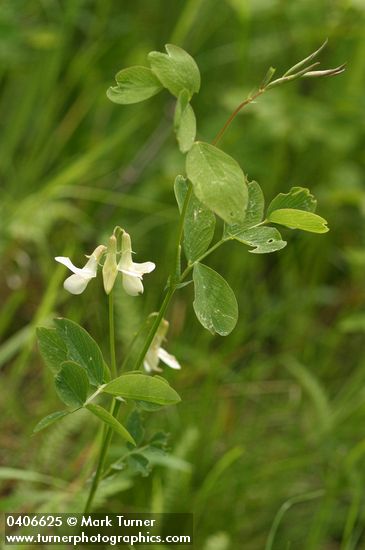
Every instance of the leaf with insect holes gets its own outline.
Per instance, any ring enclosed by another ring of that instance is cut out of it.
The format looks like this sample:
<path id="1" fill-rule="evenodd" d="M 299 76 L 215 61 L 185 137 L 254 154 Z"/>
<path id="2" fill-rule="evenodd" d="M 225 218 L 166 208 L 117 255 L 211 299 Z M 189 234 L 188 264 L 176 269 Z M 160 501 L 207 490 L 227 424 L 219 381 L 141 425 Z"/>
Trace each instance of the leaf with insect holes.
<path id="1" fill-rule="evenodd" d="M 187 90 L 190 98 L 193 94 L 198 92 L 200 88 L 200 74 L 199 69 L 195 61 L 186 51 L 179 47 L 168 43 L 165 47 L 167 53 L 153 51 L 148 54 L 148 58 L 152 70 L 164 87 L 170 91 L 177 98 L 182 90 Z"/>
<path id="2" fill-rule="evenodd" d="M 118 72 L 115 78 L 118 85 L 110 87 L 107 91 L 107 97 L 113 102 L 119 104 L 131 104 L 140 102 L 146 100 L 155 95 L 162 90 L 162 86 L 160 82 L 153 72 L 149 68 L 141 66 L 134 66 L 122 70 Z"/>
<path id="3" fill-rule="evenodd" d="M 125 427 L 114 417 L 106 410 L 102 407 L 98 405 L 90 403 L 84 407 L 101 420 L 108 426 L 110 427 L 124 439 L 135 446 L 136 444 L 135 440 Z"/>
<path id="4" fill-rule="evenodd" d="M 307 188 L 297 187 L 292 187 L 288 193 L 279 193 L 271 202 L 269 206 L 267 211 L 267 215 L 270 215 L 273 211 L 281 209 L 294 209 L 306 211 L 311 212 L 315 212 L 317 204 L 317 201 Z"/>
<path id="5" fill-rule="evenodd" d="M 194 266 L 193 276 L 195 291 L 195 297 L 193 305 L 196 315 L 201 324 L 212 333 L 217 333 L 223 336 L 228 335 L 236 325 L 238 317 L 238 307 L 236 298 L 232 290 L 224 278 L 212 269 L 203 264 L 199 263 Z"/>
<path id="6" fill-rule="evenodd" d="M 53 328 L 38 327 L 36 333 L 37 333 L 38 343 L 41 355 L 48 368 L 55 374 L 60 370 L 61 364 L 67 360 L 67 348 L 62 338 L 57 331 Z"/>
<path id="7" fill-rule="evenodd" d="M 195 195 L 202 203 L 229 224 L 242 223 L 245 217 L 248 200 L 248 191 L 244 174 L 236 161 L 231 157 L 216 147 L 206 143 L 196 141 L 186 156 L 186 170 L 188 178 L 192 182 Z"/>
<path id="8" fill-rule="evenodd" d="M 67 405 L 71 407 L 82 407 L 85 402 L 86 401 L 89 389 L 89 382 L 87 374 L 84 368 L 72 361 L 66 361 L 62 366 L 55 378 L 55 384 L 56 390 L 61 400 Z"/>
<path id="9" fill-rule="evenodd" d="M 191 263 L 198 258 L 206 251 L 214 236 L 215 224 L 215 215 L 200 202 L 192 192 L 187 208 L 184 221 L 184 238 L 183 243 L 186 256 Z M 180 212 L 181 213 L 186 195 L 188 191 L 188 181 L 182 176 L 177 176 L 174 185 L 175 194 Z"/>
<path id="10" fill-rule="evenodd" d="M 311 212 L 301 210 L 289 209 L 285 209 L 273 210 L 268 217 L 269 221 L 294 229 L 298 229 L 315 233 L 324 233 L 328 232 L 327 221 L 323 218 Z"/>
<path id="11" fill-rule="evenodd" d="M 229 225 L 227 224 L 224 225 L 224 231 L 223 238 L 235 237 L 235 235 L 239 234 L 248 229 L 258 224 L 263 220 L 264 214 L 264 204 L 265 206 L 264 196 L 260 186 L 257 182 L 253 181 L 253 182 L 248 183 L 248 201 L 245 218 L 241 223 Z"/>
<path id="12" fill-rule="evenodd" d="M 105 367 L 102 352 L 95 341 L 86 330 L 76 323 L 70 320 L 63 318 L 59 318 L 54 320 L 59 337 L 63 340 L 67 350 L 67 357 L 70 361 L 74 361 L 84 368 L 87 373 L 91 384 L 98 386 L 102 384 L 108 376 L 105 376 Z"/>
<path id="13" fill-rule="evenodd" d="M 33 430 L 34 434 L 46 428 L 56 422 L 62 418 L 63 418 L 71 413 L 71 411 L 64 410 L 62 411 L 58 411 L 50 414 L 45 417 L 39 421 Z"/>
<path id="14" fill-rule="evenodd" d="M 259 227 L 254 227 L 235 235 L 235 239 L 247 245 L 254 247 L 254 249 L 248 251 L 251 253 L 258 254 L 271 253 L 282 249 L 286 246 L 287 242 L 282 240 L 282 238 L 278 230 L 272 227 L 267 227 L 261 226 Z"/>
<path id="15" fill-rule="evenodd" d="M 134 400 L 140 400 L 159 405 L 170 405 L 178 403 L 181 399 L 177 393 L 163 378 L 156 376 L 153 377 L 141 374 L 138 372 L 132 372 L 123 375 L 111 381 L 104 387 L 102 391 L 112 395 Z"/>
<path id="16" fill-rule="evenodd" d="M 186 153 L 192 146 L 194 142 L 196 134 L 196 120 L 194 112 L 189 102 L 189 92 L 185 89 L 180 92 L 175 108 L 174 123 L 174 128 L 181 153 Z"/>

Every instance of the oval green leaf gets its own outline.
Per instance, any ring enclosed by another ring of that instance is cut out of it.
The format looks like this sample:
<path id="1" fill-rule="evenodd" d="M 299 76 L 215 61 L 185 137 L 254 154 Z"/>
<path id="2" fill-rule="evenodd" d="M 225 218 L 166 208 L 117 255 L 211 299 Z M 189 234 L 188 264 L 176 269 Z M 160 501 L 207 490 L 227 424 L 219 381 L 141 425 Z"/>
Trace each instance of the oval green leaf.
<path id="1" fill-rule="evenodd" d="M 90 403 L 84 407 L 87 409 L 115 431 L 124 439 L 136 446 L 135 440 L 125 427 L 114 417 L 107 411 L 102 407 L 98 405 Z"/>
<path id="2" fill-rule="evenodd" d="M 143 101 L 157 94 L 162 88 L 161 84 L 153 72 L 149 68 L 141 66 L 129 67 L 118 72 L 115 78 L 117 83 L 117 86 L 110 87 L 107 91 L 107 97 L 116 104 L 131 104 Z"/>
<path id="3" fill-rule="evenodd" d="M 56 422 L 62 418 L 70 414 L 70 411 L 64 411 L 58 411 L 50 414 L 39 421 L 33 430 L 34 434 L 46 428 L 52 424 Z"/>
<path id="4" fill-rule="evenodd" d="M 105 374 L 105 367 L 103 357 L 100 349 L 95 341 L 86 330 L 76 323 L 70 320 L 63 318 L 55 319 L 56 329 L 59 335 L 63 341 L 67 349 L 67 356 L 68 360 L 73 361 L 84 368 L 88 375 L 91 384 L 98 386 L 104 382 Z"/>
<path id="5" fill-rule="evenodd" d="M 37 327 L 37 335 L 40 352 L 44 361 L 49 369 L 55 374 L 60 370 L 61 364 L 67 360 L 67 348 L 62 338 L 54 328 Z"/>
<path id="6" fill-rule="evenodd" d="M 66 361 L 62 366 L 55 378 L 55 384 L 56 390 L 61 400 L 67 405 L 71 407 L 79 407 L 83 405 L 87 398 L 89 387 L 89 382 L 87 374 L 84 368 L 72 361 Z"/>
<path id="7" fill-rule="evenodd" d="M 161 405 L 170 405 L 178 403 L 181 399 L 177 393 L 166 381 L 159 378 L 149 376 L 141 374 L 136 373 L 128 373 L 113 380 L 104 387 L 102 391 L 109 394 L 122 397 L 127 399 L 140 400 Z"/>
<path id="8" fill-rule="evenodd" d="M 323 218 L 311 212 L 301 210 L 289 209 L 280 209 L 272 211 L 268 217 L 269 221 L 294 229 L 298 229 L 315 233 L 324 233 L 328 232 L 327 221 Z"/>
<path id="9" fill-rule="evenodd" d="M 167 54 L 159 52 L 149 52 L 148 57 L 152 70 L 164 87 L 170 91 L 177 98 L 181 91 L 185 89 L 189 92 L 189 100 L 193 94 L 198 92 L 200 88 L 200 74 L 199 69 L 195 61 L 186 51 L 179 47 L 168 43 L 165 47 Z"/>
<path id="10" fill-rule="evenodd" d="M 194 266 L 193 276 L 195 291 L 195 297 L 193 305 L 196 315 L 201 324 L 212 333 L 217 333 L 223 336 L 228 335 L 236 325 L 238 317 L 238 307 L 236 298 L 232 290 L 224 278 L 212 269 L 199 263 Z"/>
<path id="11" fill-rule="evenodd" d="M 188 177 L 192 183 L 195 194 L 200 201 L 208 208 L 218 215 L 228 224 L 242 223 L 244 221 L 248 202 L 248 191 L 244 174 L 236 161 L 231 157 L 219 149 L 207 143 L 199 142 L 195 142 L 186 157 L 186 169 Z"/>
<path id="12" fill-rule="evenodd" d="M 251 253 L 258 254 L 271 253 L 282 249 L 286 246 L 287 242 L 282 240 L 281 235 L 278 230 L 272 227 L 267 227 L 259 226 L 261 227 L 256 227 L 243 231 L 235 236 L 234 238 L 239 241 L 255 248 L 248 251 Z"/>
<path id="13" fill-rule="evenodd" d="M 267 211 L 267 215 L 268 215 L 275 210 L 282 209 L 294 209 L 312 212 L 316 211 L 317 202 L 313 195 L 310 193 L 309 189 L 300 187 L 292 187 L 288 193 L 279 193 L 271 202 L 269 206 Z"/>
<path id="14" fill-rule="evenodd" d="M 230 225 L 225 224 L 224 229 L 224 238 L 234 237 L 244 231 L 258 224 L 263 220 L 264 212 L 264 204 L 265 206 L 264 196 L 260 186 L 257 182 L 253 181 L 253 182 L 248 183 L 248 203 L 244 220 L 242 223 Z"/>
<path id="15" fill-rule="evenodd" d="M 180 151 L 184 153 L 188 152 L 193 145 L 196 135 L 196 120 L 194 112 L 188 100 L 188 92 L 184 89 L 179 95 L 175 109 L 174 123 L 174 127 Z"/>
<path id="16" fill-rule="evenodd" d="M 183 243 L 186 256 L 191 263 L 201 256 L 206 251 L 214 236 L 215 224 L 215 215 L 200 202 L 192 192 L 186 211 L 184 223 L 184 238 Z M 181 213 L 188 189 L 188 181 L 182 176 L 177 176 L 174 186 L 175 194 Z"/>

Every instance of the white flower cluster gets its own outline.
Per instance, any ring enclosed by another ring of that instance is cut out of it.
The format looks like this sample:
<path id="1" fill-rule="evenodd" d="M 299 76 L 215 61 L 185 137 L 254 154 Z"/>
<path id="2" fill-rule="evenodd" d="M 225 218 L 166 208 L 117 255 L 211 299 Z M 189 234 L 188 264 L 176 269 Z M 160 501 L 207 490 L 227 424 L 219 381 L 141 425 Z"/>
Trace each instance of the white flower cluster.
<path id="1" fill-rule="evenodd" d="M 152 272 L 155 268 L 155 264 L 149 261 L 141 263 L 133 262 L 131 241 L 130 234 L 117 226 L 109 239 L 109 246 L 99 245 L 88 258 L 87 262 L 83 268 L 77 268 L 68 257 L 58 256 L 54 260 L 66 266 L 73 274 L 64 281 L 64 288 L 72 294 L 79 295 L 85 290 L 90 280 L 96 277 L 101 259 L 105 256 L 102 272 L 104 288 L 107 295 L 111 293 L 119 271 L 122 275 L 122 284 L 127 294 L 134 296 L 142 294 L 144 290 L 142 280 L 144 274 Z M 176 358 L 161 347 L 170 323 L 163 318 L 143 362 L 145 370 L 149 373 L 160 372 L 159 364 L 160 360 L 173 369 L 180 369 L 181 367 Z M 121 231 L 121 250 L 119 262 L 118 260 L 118 240 L 117 236 Z"/>
<path id="2" fill-rule="evenodd" d="M 64 287 L 67 291 L 75 295 L 81 294 L 86 288 L 91 279 L 96 278 L 99 263 L 103 255 L 107 255 L 102 270 L 105 293 L 109 294 L 113 288 L 118 272 L 122 272 L 122 280 L 125 291 L 132 296 L 136 296 L 143 293 L 144 288 L 142 283 L 143 275 L 152 272 L 155 268 L 155 264 L 151 262 L 137 263 L 132 261 L 132 254 L 131 239 L 129 234 L 122 229 L 122 248 L 120 260 L 117 263 L 117 238 L 114 233 L 110 238 L 108 247 L 103 245 L 99 245 L 88 258 L 87 262 L 83 268 L 77 268 L 68 257 L 57 256 L 55 260 L 69 268 L 73 274 L 65 280 Z"/>

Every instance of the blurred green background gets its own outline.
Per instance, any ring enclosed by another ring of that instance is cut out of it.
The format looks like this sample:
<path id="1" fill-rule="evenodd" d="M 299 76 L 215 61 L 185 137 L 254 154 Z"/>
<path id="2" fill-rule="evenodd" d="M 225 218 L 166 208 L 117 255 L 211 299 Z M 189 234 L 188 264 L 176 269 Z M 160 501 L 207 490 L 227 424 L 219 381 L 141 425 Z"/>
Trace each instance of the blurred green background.
<path id="1" fill-rule="evenodd" d="M 365 548 L 365 353 L 364 344 L 365 318 L 365 205 L 364 170 L 365 0 L 178 0 L 174 2 L 135 0 L 2 0 L 0 8 L 0 193 L 0 271 L 1 461 L 1 511 L 69 511 L 79 509 L 83 483 L 90 473 L 96 450 L 93 439 L 96 425 L 90 416 L 76 415 L 32 438 L 32 428 L 41 417 L 60 408 L 51 377 L 41 362 L 34 335 L 35 326 L 49 323 L 56 314 L 82 322 L 107 351 L 107 305 L 99 281 L 92 282 L 84 294 L 75 298 L 61 288 L 66 270 L 52 260 L 55 255 L 70 255 L 77 266 L 119 223 L 131 233 L 139 261 L 154 260 L 158 269 L 146 279 L 144 298 L 129 298 L 119 291 L 117 300 L 118 348 L 121 355 L 140 320 L 158 307 L 175 240 L 177 211 L 173 194 L 173 179 L 184 167 L 172 130 L 173 101 L 166 92 L 141 104 L 122 107 L 110 103 L 104 94 L 119 69 L 135 64 L 146 64 L 146 54 L 170 41 L 184 47 L 195 57 L 203 75 L 201 93 L 193 99 L 200 139 L 210 142 L 232 110 L 261 80 L 270 64 L 282 72 L 317 48 L 327 36 L 330 43 L 321 56 L 324 69 L 348 61 L 347 73 L 332 79 L 298 81 L 267 93 L 235 120 L 219 146 L 237 159 L 247 174 L 262 185 L 267 200 L 295 185 L 309 187 L 319 200 L 318 213 L 329 221 L 331 232 L 320 236 L 283 230 L 288 247 L 274 255 L 253 256 L 244 246 L 233 243 L 218 252 L 207 262 L 225 276 L 237 295 L 241 314 L 236 329 L 228 338 L 213 337 L 200 326 L 192 311 L 192 290 L 189 286 L 176 295 L 168 315 L 171 325 L 167 347 L 184 364 L 181 373 L 164 372 L 182 396 L 182 405 L 146 417 L 147 429 L 162 428 L 170 433 L 171 457 L 156 466 L 149 478 L 126 472 L 101 488 L 97 504 L 102 511 L 194 511 L 197 548 L 205 550 L 248 549 L 349 550 Z M 111 455 L 118 459 L 118 442 L 115 438 Z"/>

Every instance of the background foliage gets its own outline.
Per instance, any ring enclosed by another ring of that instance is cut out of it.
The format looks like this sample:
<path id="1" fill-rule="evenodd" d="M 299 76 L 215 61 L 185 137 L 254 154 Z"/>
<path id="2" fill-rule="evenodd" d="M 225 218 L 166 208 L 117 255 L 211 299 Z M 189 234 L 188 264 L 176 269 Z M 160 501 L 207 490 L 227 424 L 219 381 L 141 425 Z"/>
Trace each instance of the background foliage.
<path id="1" fill-rule="evenodd" d="M 220 145 L 240 163 L 246 173 L 261 184 L 268 199 L 295 186 L 308 186 L 319 199 L 319 213 L 329 221 L 330 233 L 318 236 L 282 230 L 289 247 L 271 256 L 250 256 L 237 242 L 216 253 L 208 263 L 223 272 L 239 298 L 240 318 L 235 331 L 225 339 L 214 337 L 200 327 L 192 311 L 190 286 L 179 291 L 169 312 L 170 328 L 168 348 L 183 364 L 182 373 L 165 373 L 184 399 L 182 404 L 147 418 L 150 430 L 155 424 L 170 433 L 171 458 L 157 454 L 150 460 L 157 464 L 149 478 L 122 472 L 112 484 L 105 483 L 99 496 L 99 510 L 195 511 L 197 547 L 212 550 L 264 548 L 275 516 L 284 503 L 288 503 L 271 548 L 350 550 L 364 547 L 365 380 L 364 245 L 365 190 L 363 186 L 365 6 L 362 0 L 281 0 L 190 0 L 178 2 L 131 0 L 3 1 L 0 9 L 1 133 L 0 272 L 1 460 L 1 511 L 76 510 L 94 458 L 93 418 L 69 417 L 47 432 L 30 437 L 37 420 L 60 406 L 35 344 L 35 325 L 48 323 L 55 314 L 81 321 L 106 350 L 106 301 L 100 285 L 93 282 L 83 296 L 72 297 L 63 290 L 64 267 L 54 264 L 54 255 L 72 256 L 77 265 L 120 224 L 132 234 L 137 258 L 154 260 L 158 268 L 146 281 L 144 298 L 132 299 L 120 292 L 117 306 L 119 351 L 123 351 L 140 319 L 155 309 L 168 271 L 166 261 L 175 241 L 176 211 L 172 182 L 184 165 L 172 131 L 174 102 L 164 93 L 142 104 L 120 107 L 107 100 L 105 92 L 119 68 L 143 63 L 149 50 L 162 50 L 166 41 L 179 44 L 195 56 L 202 73 L 202 92 L 192 100 L 198 119 L 198 137 L 209 142 L 236 105 L 262 78 L 270 64 L 283 71 L 329 38 L 329 46 L 322 56 L 325 68 L 349 61 L 347 73 L 332 79 L 298 81 L 267 94 L 238 117 Z M 115 438 L 111 454 L 118 459 L 120 442 Z"/>

